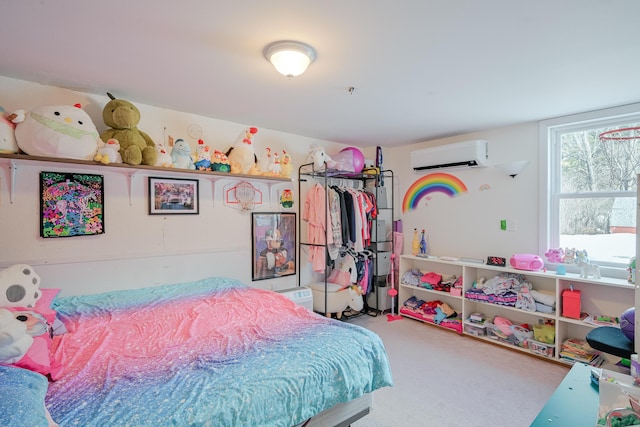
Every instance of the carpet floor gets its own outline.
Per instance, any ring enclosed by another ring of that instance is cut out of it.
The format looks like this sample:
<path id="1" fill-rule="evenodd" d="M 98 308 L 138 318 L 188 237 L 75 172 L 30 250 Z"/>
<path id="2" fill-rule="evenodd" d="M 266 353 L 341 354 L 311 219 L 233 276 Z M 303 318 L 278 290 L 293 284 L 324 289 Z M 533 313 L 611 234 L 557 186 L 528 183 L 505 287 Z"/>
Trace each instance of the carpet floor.
<path id="1" fill-rule="evenodd" d="M 446 427 L 470 426 L 485 427 L 510 427 L 529 426 L 567 373 L 568 367 L 473 338 L 407 318 L 389 322 L 385 314 L 377 317 L 363 316 L 348 321 L 376 332 L 382 338 L 390 360 L 395 385 L 375 391 L 373 411 L 368 415 L 355 423 L 351 427 L 398 427 L 403 426 Z"/>

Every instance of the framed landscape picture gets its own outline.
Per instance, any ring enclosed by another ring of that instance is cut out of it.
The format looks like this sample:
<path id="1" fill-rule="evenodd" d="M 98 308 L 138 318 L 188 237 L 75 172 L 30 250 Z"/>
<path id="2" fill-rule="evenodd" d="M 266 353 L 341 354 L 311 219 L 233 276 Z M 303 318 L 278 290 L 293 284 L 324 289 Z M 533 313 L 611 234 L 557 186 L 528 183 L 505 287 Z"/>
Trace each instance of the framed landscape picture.
<path id="1" fill-rule="evenodd" d="M 199 214 L 199 181 L 190 179 L 169 178 L 149 177 L 149 215 Z"/>
<path id="2" fill-rule="evenodd" d="M 105 230 L 104 223 L 104 179 L 102 175 L 52 172 L 40 172 L 40 237 L 47 238 L 81 236 L 103 234 Z"/>

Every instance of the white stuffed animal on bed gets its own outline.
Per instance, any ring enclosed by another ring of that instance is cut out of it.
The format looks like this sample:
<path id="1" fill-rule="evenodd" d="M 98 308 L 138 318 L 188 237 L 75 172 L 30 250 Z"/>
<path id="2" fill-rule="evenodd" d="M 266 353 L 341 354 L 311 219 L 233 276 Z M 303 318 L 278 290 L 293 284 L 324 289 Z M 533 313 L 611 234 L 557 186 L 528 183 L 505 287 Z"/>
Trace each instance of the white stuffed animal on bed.
<path id="1" fill-rule="evenodd" d="M 35 340 L 27 331 L 27 324 L 15 318 L 14 313 L 6 309 L 0 308 L 0 363 L 8 364 L 12 364 L 20 360 L 27 352 Z"/>
<path id="2" fill-rule="evenodd" d="M 0 271 L 0 307 L 8 308 L 11 307 L 35 307 L 35 303 L 43 295 L 39 288 L 40 284 L 40 276 L 36 273 L 32 267 L 26 264 L 17 264 Z"/>

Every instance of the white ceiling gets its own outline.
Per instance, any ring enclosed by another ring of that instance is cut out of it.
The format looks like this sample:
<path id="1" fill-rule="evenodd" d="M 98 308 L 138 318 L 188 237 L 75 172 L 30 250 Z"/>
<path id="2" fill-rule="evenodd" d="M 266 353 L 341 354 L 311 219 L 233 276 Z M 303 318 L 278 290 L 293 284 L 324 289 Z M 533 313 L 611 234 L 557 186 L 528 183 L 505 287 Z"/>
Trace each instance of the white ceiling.
<path id="1" fill-rule="evenodd" d="M 0 75 L 104 95 L 108 91 L 130 101 L 346 144 L 394 146 L 640 101 L 640 0 L 209 0 L 155 1 L 15 0 L 2 2 L 0 10 Z M 315 47 L 318 57 L 305 74 L 290 81 L 276 72 L 261 54 L 265 44 L 282 39 L 300 40 Z"/>

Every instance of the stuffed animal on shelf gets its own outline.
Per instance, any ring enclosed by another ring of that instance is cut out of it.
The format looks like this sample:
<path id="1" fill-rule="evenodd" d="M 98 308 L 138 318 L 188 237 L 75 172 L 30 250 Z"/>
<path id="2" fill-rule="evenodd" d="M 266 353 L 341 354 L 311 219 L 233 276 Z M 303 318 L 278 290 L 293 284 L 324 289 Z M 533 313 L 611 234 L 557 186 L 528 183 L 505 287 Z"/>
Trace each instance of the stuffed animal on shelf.
<path id="1" fill-rule="evenodd" d="M 332 159 L 325 151 L 323 147 L 316 144 L 312 144 L 307 159 L 307 163 L 312 163 L 314 170 L 324 170 L 325 162 L 329 169 L 335 169 L 336 163 Z"/>
<path id="2" fill-rule="evenodd" d="M 564 250 L 561 248 L 551 248 L 544 254 L 549 262 L 554 263 L 563 263 L 564 261 Z"/>
<path id="3" fill-rule="evenodd" d="M 103 140 L 114 138 L 118 140 L 121 146 L 120 153 L 124 163 L 134 165 L 141 165 L 139 164 L 154 166 L 156 162 L 157 155 L 154 142 L 149 135 L 137 128 L 140 120 L 140 113 L 137 107 L 130 102 L 122 99 L 117 99 L 109 93 L 107 94 L 111 100 L 107 103 L 103 109 L 103 119 L 105 124 L 110 127 L 100 135 Z"/>
<path id="4" fill-rule="evenodd" d="M 191 154 L 191 148 L 189 144 L 182 139 L 177 139 L 175 142 L 171 152 L 172 163 L 174 168 L 187 169 L 194 170 L 195 166 Z"/>
<path id="5" fill-rule="evenodd" d="M 211 164 L 211 168 L 213 171 L 229 173 L 231 170 L 231 168 L 226 154 L 218 150 L 214 150 L 212 157 Z"/>
<path id="6" fill-rule="evenodd" d="M 281 168 L 280 157 L 278 153 L 274 151 L 272 158 L 272 163 L 270 164 L 266 174 L 267 176 L 276 177 L 280 177 L 281 175 Z"/>
<path id="7" fill-rule="evenodd" d="M 252 143 L 252 139 L 259 129 L 252 127 L 245 129 L 240 133 L 235 142 L 234 145 L 227 150 L 226 155 L 231 166 L 231 172 L 234 173 L 250 174 L 253 170 L 255 174 L 257 167 L 257 158 Z"/>
<path id="8" fill-rule="evenodd" d="M 0 153 L 18 153 L 19 149 L 15 137 L 15 125 L 5 113 L 5 110 L 0 106 Z"/>
<path id="9" fill-rule="evenodd" d="M 211 154 L 210 147 L 204 143 L 203 139 L 198 139 L 198 144 L 196 148 L 196 157 L 194 163 L 196 170 L 211 170 Z"/>
<path id="10" fill-rule="evenodd" d="M 283 153 L 281 161 L 281 176 L 284 178 L 291 178 L 292 170 L 293 170 L 293 166 L 291 162 L 291 156 L 283 149 L 282 151 Z"/>
<path id="11" fill-rule="evenodd" d="M 269 166 L 272 162 L 271 148 L 267 146 L 264 150 L 264 155 L 258 159 L 258 167 L 261 171 L 265 172 L 268 171 Z"/>
<path id="12" fill-rule="evenodd" d="M 120 144 L 116 139 L 112 138 L 105 142 L 100 141 L 96 155 L 94 156 L 94 160 L 103 164 L 118 163 L 122 163 L 122 158 L 120 152 Z"/>
<path id="13" fill-rule="evenodd" d="M 13 114 L 12 122 L 16 123 L 15 136 L 18 147 L 28 155 L 60 158 L 66 158 L 84 160 L 93 160 L 97 150 L 100 139 L 96 128 L 89 115 L 82 109 L 80 103 L 73 106 L 67 105 L 53 105 L 39 106 L 25 114 L 20 111 Z"/>
<path id="14" fill-rule="evenodd" d="M 160 167 L 164 167 L 169 168 L 173 167 L 173 160 L 170 154 L 162 143 L 157 143 L 155 148 L 157 153 L 155 166 Z"/>

